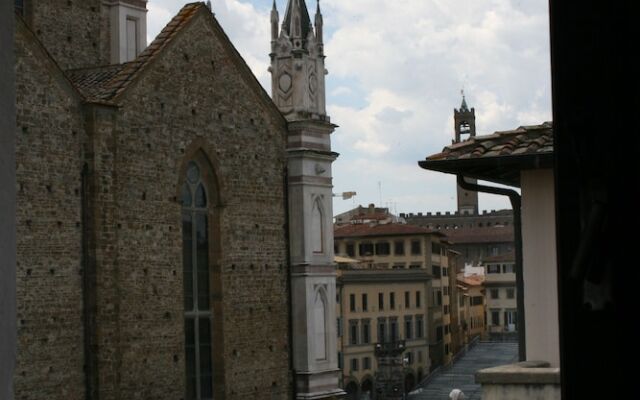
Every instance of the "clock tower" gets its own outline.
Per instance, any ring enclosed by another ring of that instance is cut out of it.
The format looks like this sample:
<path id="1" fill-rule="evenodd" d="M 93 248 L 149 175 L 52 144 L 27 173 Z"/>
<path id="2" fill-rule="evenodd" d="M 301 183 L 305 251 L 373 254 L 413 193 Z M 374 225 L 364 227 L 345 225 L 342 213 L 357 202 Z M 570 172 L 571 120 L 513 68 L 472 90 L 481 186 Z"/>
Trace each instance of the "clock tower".
<path id="1" fill-rule="evenodd" d="M 335 128 L 326 114 L 325 99 L 325 75 L 323 33 L 323 19 L 318 3 L 313 25 L 304 0 L 288 0 L 282 26 L 274 0 L 271 16 L 271 49 L 272 99 L 288 122 L 288 179 L 292 320 L 293 362 L 296 399 L 328 399 L 345 394 L 338 386 L 341 372 L 338 368 L 336 320 L 336 270 L 334 262 L 332 192 L 332 164 L 338 155 L 331 150 L 331 135 Z"/>

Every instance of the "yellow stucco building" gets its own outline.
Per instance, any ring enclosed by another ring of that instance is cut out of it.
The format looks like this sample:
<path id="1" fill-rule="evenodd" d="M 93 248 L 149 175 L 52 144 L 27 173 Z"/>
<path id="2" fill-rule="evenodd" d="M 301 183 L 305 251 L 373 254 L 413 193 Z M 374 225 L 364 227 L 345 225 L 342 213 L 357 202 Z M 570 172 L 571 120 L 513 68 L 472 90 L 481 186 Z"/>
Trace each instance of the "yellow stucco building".
<path id="1" fill-rule="evenodd" d="M 404 342 L 404 390 L 410 390 L 437 365 L 444 363 L 445 346 L 450 347 L 451 337 L 446 327 L 450 321 L 450 308 L 447 245 L 444 234 L 419 227 L 393 222 L 382 215 L 372 213 L 368 219 L 366 215 L 354 216 L 351 223 L 336 227 L 334 231 L 336 261 L 339 267 L 337 283 L 338 297 L 338 342 L 339 364 L 343 372 L 343 387 L 352 398 L 367 398 L 367 391 L 372 395 L 375 389 L 378 366 L 374 351 L 376 343 Z"/>
<path id="2" fill-rule="evenodd" d="M 517 295 L 514 253 L 512 252 L 504 255 L 489 257 L 484 260 L 487 310 L 487 328 L 490 336 L 495 339 L 508 339 L 517 340 Z"/>
<path id="3" fill-rule="evenodd" d="M 486 338 L 487 331 L 486 326 L 486 300 L 484 282 L 485 284 L 485 277 L 481 275 L 471 275 L 465 276 L 464 272 L 457 275 L 458 295 L 458 305 L 459 319 L 465 333 L 465 340 L 467 343 L 477 337 Z"/>

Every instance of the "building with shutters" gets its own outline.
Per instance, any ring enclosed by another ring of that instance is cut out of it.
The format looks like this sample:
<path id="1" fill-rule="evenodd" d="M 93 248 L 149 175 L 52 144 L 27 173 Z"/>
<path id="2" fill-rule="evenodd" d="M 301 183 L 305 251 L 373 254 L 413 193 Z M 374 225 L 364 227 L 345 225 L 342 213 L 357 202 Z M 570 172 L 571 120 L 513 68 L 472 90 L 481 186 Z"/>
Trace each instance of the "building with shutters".
<path id="1" fill-rule="evenodd" d="M 362 395 L 374 388 L 378 364 L 375 355 L 375 344 L 405 342 L 405 390 L 409 391 L 434 368 L 447 362 L 452 355 L 450 327 L 451 321 L 448 242 L 443 234 L 420 227 L 393 222 L 393 217 L 382 218 L 373 204 L 369 208 L 371 214 L 360 214 L 348 224 L 336 226 L 334 231 L 335 247 L 334 252 L 338 257 L 338 314 L 340 363 L 343 373 L 343 387 L 351 396 Z"/>
<path id="2" fill-rule="evenodd" d="M 487 316 L 487 330 L 492 340 L 517 340 L 517 293 L 515 267 L 515 255 L 514 252 L 499 256 L 489 257 L 484 260 Z"/>

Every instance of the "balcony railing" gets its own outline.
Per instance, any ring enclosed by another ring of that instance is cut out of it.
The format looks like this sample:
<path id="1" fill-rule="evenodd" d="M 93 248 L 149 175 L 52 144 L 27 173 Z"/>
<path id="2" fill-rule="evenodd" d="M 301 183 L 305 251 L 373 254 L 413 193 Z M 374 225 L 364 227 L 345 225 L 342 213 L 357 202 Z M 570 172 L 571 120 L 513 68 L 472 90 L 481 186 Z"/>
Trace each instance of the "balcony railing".
<path id="1" fill-rule="evenodd" d="M 381 342 L 375 344 L 375 351 L 376 357 L 396 357 L 403 353 L 406 348 L 406 344 L 404 340 L 395 340 L 397 341 Z"/>

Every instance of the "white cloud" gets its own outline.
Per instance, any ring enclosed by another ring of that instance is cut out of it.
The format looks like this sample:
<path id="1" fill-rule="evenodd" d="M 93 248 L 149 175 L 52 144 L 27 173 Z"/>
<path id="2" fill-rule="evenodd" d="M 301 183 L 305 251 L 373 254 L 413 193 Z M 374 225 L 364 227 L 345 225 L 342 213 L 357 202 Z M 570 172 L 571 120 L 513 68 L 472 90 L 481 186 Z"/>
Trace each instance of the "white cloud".
<path id="1" fill-rule="evenodd" d="M 464 86 L 468 104 L 476 110 L 478 134 L 483 134 L 551 120 L 548 11 L 547 0 L 323 0 L 328 76 L 328 110 L 333 122 L 340 126 L 332 137 L 334 150 L 342 154 L 334 166 L 336 191 L 356 190 L 359 194 L 355 202 L 379 202 L 377 182 L 381 180 L 386 198 L 393 198 L 401 211 L 443 211 L 455 209 L 455 179 L 451 176 L 419 169 L 417 161 L 451 143 L 453 136 L 453 108 L 460 105 L 460 91 Z M 271 92 L 268 71 L 270 0 L 213 0 L 213 7 L 216 17 L 265 88 Z M 149 33 L 155 35 L 182 6 L 182 2 L 167 0 L 150 0 Z M 481 208 L 500 208 L 509 205 L 505 199 L 481 195 Z M 336 201 L 336 212 L 350 208 L 351 202 Z M 281 18 L 287 1 L 277 0 Z M 307 2 L 313 9 L 316 2 Z"/>
<path id="2" fill-rule="evenodd" d="M 346 86 L 340 86 L 331 91 L 330 96 L 335 97 L 343 96 L 347 95 L 351 95 L 354 93 L 352 89 Z"/>
<path id="3" fill-rule="evenodd" d="M 342 82 L 350 81 L 365 93 L 365 105 L 329 107 L 333 120 L 343 127 L 334 134 L 335 149 L 345 155 L 337 161 L 334 175 L 339 183 L 342 174 L 354 173 L 346 168 L 352 157 L 369 157 L 373 165 L 380 156 L 391 160 L 388 186 L 392 192 L 404 192 L 407 180 L 417 183 L 410 186 L 414 194 L 395 197 L 413 207 L 419 207 L 414 198 L 423 198 L 428 205 L 421 209 L 436 210 L 444 204 L 443 199 L 448 198 L 448 209 L 455 209 L 455 180 L 448 181 L 446 189 L 449 196 L 434 195 L 438 190 L 432 185 L 417 185 L 428 172 L 418 168 L 414 162 L 440 150 L 453 139 L 453 108 L 460 105 L 459 90 L 464 87 L 468 104 L 476 109 L 478 134 L 483 134 L 551 120 L 547 5 L 545 1 L 494 0 L 490 1 L 408 0 L 390 2 L 385 0 L 324 0 L 325 22 L 335 30 L 326 45 L 328 69 Z M 499 208 L 508 206 L 508 200 L 491 196 L 481 196 L 481 208 Z M 357 187 L 374 178 L 363 175 L 353 180 Z M 401 167 L 403 161 L 414 161 L 410 169 Z M 403 116 L 393 121 L 392 115 Z"/>

